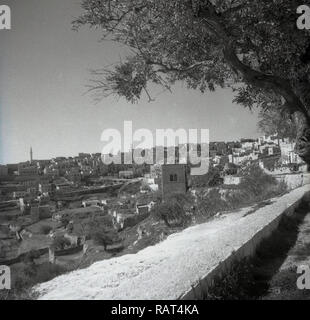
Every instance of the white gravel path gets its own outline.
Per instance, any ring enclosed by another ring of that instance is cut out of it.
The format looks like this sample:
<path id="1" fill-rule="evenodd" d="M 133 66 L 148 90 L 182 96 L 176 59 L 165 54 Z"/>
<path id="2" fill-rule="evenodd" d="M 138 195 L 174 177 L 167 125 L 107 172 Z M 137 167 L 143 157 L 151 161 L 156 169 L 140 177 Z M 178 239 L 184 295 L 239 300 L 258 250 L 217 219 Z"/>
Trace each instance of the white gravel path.
<path id="1" fill-rule="evenodd" d="M 127 299 L 176 299 L 189 290 L 191 286 L 204 276 L 231 253 L 247 241 L 259 230 L 269 223 L 300 198 L 306 191 L 310 191 L 310 186 L 304 186 L 276 199 L 272 199 L 273 203 L 258 210 L 254 213 L 243 217 L 249 208 L 223 215 L 209 222 L 189 228 L 179 233 L 171 235 L 163 242 L 155 246 L 149 247 L 135 254 L 123 256 L 95 263 L 86 269 L 75 271 L 39 285 L 35 289 L 40 295 L 39 299 L 57 300 L 80 299 L 122 300 Z"/>

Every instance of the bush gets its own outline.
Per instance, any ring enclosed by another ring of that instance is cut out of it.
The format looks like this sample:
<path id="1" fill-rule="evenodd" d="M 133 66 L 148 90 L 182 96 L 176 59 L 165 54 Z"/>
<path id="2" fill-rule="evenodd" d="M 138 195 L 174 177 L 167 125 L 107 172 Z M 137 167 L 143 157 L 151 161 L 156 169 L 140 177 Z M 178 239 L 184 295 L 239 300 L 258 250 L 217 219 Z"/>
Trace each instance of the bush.
<path id="1" fill-rule="evenodd" d="M 208 293 L 205 295 L 204 300 L 247 300 L 252 298 L 255 285 L 256 284 L 255 279 L 253 275 L 253 271 L 254 267 L 249 260 L 245 259 L 234 263 L 229 271 L 221 278 L 219 277 L 215 279 L 213 286 L 209 288 Z"/>
<path id="2" fill-rule="evenodd" d="M 184 207 L 188 200 L 180 195 L 176 195 L 157 205 L 152 209 L 151 214 L 155 219 L 164 221 L 168 227 L 177 227 L 186 225 L 190 221 L 186 214 Z"/>
<path id="3" fill-rule="evenodd" d="M 249 196 L 259 196 L 263 194 L 265 194 L 264 193 L 268 187 L 277 185 L 277 180 L 273 177 L 267 174 L 257 165 L 251 165 L 247 167 L 241 172 L 242 178 L 242 180 L 239 186 L 241 190 L 245 191 Z"/>
<path id="4" fill-rule="evenodd" d="M 110 230 L 108 229 L 113 229 L 114 225 L 113 224 L 113 217 L 110 215 L 106 215 L 104 216 L 97 217 L 93 218 L 90 218 L 86 220 L 84 220 L 84 231 L 88 239 L 92 239 L 94 234 L 95 233 L 103 229 Z"/>
<path id="5" fill-rule="evenodd" d="M 32 251 L 27 252 L 24 257 L 23 261 L 26 263 L 34 264 L 36 258 L 37 260 L 40 256 L 40 254 L 34 250 L 30 250 Z"/>
<path id="6" fill-rule="evenodd" d="M 207 174 L 204 175 L 194 176 L 191 178 L 192 184 L 195 187 L 214 187 L 223 184 L 223 180 L 220 175 L 220 171 L 219 168 L 215 167 L 211 167 Z"/>
<path id="7" fill-rule="evenodd" d="M 103 246 L 106 251 L 108 245 L 111 245 L 120 241 L 120 240 L 117 233 L 114 229 L 104 227 L 98 227 L 94 230 L 93 231 L 91 237 L 94 241 L 94 243 L 98 245 Z"/>
<path id="8" fill-rule="evenodd" d="M 0 300 L 26 300 L 35 299 L 31 290 L 32 287 L 39 283 L 45 282 L 51 280 L 56 277 L 70 270 L 58 265 L 48 263 L 48 262 L 38 265 L 34 263 L 22 262 L 24 263 L 19 264 L 15 271 L 12 275 L 12 289 L 5 292 L 0 291 Z"/>
<path id="9" fill-rule="evenodd" d="M 210 217 L 216 214 L 216 213 L 228 210 L 233 210 L 256 203 L 284 194 L 287 190 L 287 185 L 283 182 L 279 182 L 273 177 L 265 173 L 257 164 L 246 167 L 242 172 L 242 180 L 238 187 L 228 192 L 222 196 L 219 190 L 215 188 L 211 189 L 208 193 L 203 195 L 198 202 L 198 212 L 205 217 Z"/>
<path id="10" fill-rule="evenodd" d="M 52 227 L 48 225 L 42 225 L 40 229 L 40 232 L 45 235 L 48 235 L 52 229 Z"/>
<path id="11" fill-rule="evenodd" d="M 66 272 L 68 270 L 64 267 L 56 264 L 52 264 L 47 262 L 37 266 L 37 270 L 35 278 L 32 280 L 36 283 L 40 283 L 48 281 Z"/>
<path id="12" fill-rule="evenodd" d="M 250 165 L 242 171 L 242 180 L 239 186 L 241 194 L 240 195 L 246 200 L 243 204 L 250 204 L 254 202 L 262 201 L 277 196 L 281 195 L 287 192 L 287 186 L 285 182 L 278 182 L 274 177 L 267 174 L 257 165 Z"/>
<path id="13" fill-rule="evenodd" d="M 67 215 L 63 215 L 65 216 L 62 216 L 60 220 L 61 224 L 62 227 L 66 228 L 70 221 L 69 217 Z"/>
<path id="14" fill-rule="evenodd" d="M 62 250 L 71 245 L 70 241 L 63 236 L 58 236 L 56 237 L 55 237 L 52 243 L 51 247 L 55 250 Z"/>
<path id="15" fill-rule="evenodd" d="M 211 189 L 207 194 L 203 196 L 203 198 L 199 200 L 198 207 L 198 211 L 204 216 L 210 217 L 214 215 L 219 212 L 229 209 L 229 205 L 228 204 L 222 197 L 219 190 L 217 189 Z"/>

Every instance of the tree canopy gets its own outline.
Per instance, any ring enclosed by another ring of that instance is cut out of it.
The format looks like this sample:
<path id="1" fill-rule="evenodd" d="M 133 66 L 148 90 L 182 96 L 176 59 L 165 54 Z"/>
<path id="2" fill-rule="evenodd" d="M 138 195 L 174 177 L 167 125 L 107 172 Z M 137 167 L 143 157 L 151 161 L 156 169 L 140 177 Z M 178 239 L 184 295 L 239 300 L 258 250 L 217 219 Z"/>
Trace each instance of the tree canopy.
<path id="1" fill-rule="evenodd" d="M 259 115 L 258 129 L 264 134 L 273 136 L 277 136 L 280 138 L 288 138 L 291 140 L 295 140 L 297 133 L 297 122 L 292 120 L 287 112 L 282 113 L 281 107 L 274 107 L 267 110 L 260 110 Z"/>
<path id="2" fill-rule="evenodd" d="M 278 107 L 301 121 L 298 136 L 297 150 L 300 156 L 308 162 L 310 161 L 310 118 L 309 114 L 310 102 L 310 64 L 308 59 L 310 48 L 310 38 L 307 30 L 300 30 L 296 27 L 298 0 L 169 0 L 82 0 L 83 14 L 73 22 L 75 28 L 85 25 L 102 29 L 103 38 L 112 40 L 130 47 L 131 51 L 127 58 L 113 67 L 95 71 L 92 89 L 98 91 L 104 96 L 112 94 L 123 97 L 132 102 L 139 100 L 143 91 L 151 98 L 148 88 L 149 83 L 159 84 L 168 89 L 177 81 L 184 81 L 189 88 L 198 89 L 202 92 L 230 86 L 235 92 L 235 102 L 250 108 L 257 106 L 264 111 Z"/>

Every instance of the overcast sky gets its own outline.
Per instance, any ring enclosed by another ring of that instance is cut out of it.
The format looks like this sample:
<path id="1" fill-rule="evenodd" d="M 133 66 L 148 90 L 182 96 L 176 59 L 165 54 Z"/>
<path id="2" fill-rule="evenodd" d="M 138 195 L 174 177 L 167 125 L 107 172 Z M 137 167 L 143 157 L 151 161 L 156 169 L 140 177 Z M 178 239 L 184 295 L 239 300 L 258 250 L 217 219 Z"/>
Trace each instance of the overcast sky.
<path id="1" fill-rule="evenodd" d="M 12 12 L 12 30 L 0 31 L 0 163 L 11 163 L 28 160 L 30 146 L 32 146 L 35 159 L 44 159 L 59 156 L 72 156 L 82 152 L 100 152 L 103 146 L 100 137 L 103 130 L 109 128 L 116 128 L 122 131 L 124 120 L 132 120 L 134 129 L 145 128 L 153 130 L 157 128 L 204 128 L 209 129 L 211 140 L 226 141 L 235 140 L 244 137 L 257 137 L 257 115 L 237 105 L 232 104 L 232 93 L 228 90 L 219 90 L 214 93 L 202 94 L 198 91 L 188 90 L 180 83 L 174 88 L 172 93 L 165 92 L 157 96 L 158 90 L 153 91 L 157 100 L 149 104 L 145 96 L 139 104 L 133 105 L 121 99 L 109 98 L 95 105 L 92 97 L 85 93 L 87 84 L 90 78 L 89 70 L 101 67 L 115 62 L 126 53 L 124 49 L 110 42 L 99 43 L 100 32 L 85 28 L 77 32 L 71 30 L 71 21 L 80 14 L 79 0 L 7 0 L 0 3 L 10 5 Z"/>

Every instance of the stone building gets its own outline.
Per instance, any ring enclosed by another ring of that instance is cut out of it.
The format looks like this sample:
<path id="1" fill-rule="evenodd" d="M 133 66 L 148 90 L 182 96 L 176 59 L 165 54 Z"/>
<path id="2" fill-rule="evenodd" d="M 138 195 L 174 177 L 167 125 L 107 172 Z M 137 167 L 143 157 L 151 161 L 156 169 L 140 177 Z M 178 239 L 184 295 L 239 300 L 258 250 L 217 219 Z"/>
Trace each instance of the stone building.
<path id="1" fill-rule="evenodd" d="M 182 164 L 167 164 L 162 166 L 161 188 L 162 192 L 163 198 L 168 196 L 172 194 L 184 194 L 186 193 L 188 188 L 186 172 L 186 166 Z"/>
<path id="2" fill-rule="evenodd" d="M 37 166 L 29 166 L 19 165 L 18 170 L 18 175 L 23 176 L 37 176 L 38 174 L 38 170 Z"/>
<path id="3" fill-rule="evenodd" d="M 119 178 L 122 179 L 131 179 L 135 176 L 134 175 L 133 171 L 127 170 L 129 171 L 120 171 L 119 174 Z"/>
<path id="4" fill-rule="evenodd" d="M 4 165 L 0 165 L 0 176 L 7 176 L 8 174 L 8 166 Z"/>

